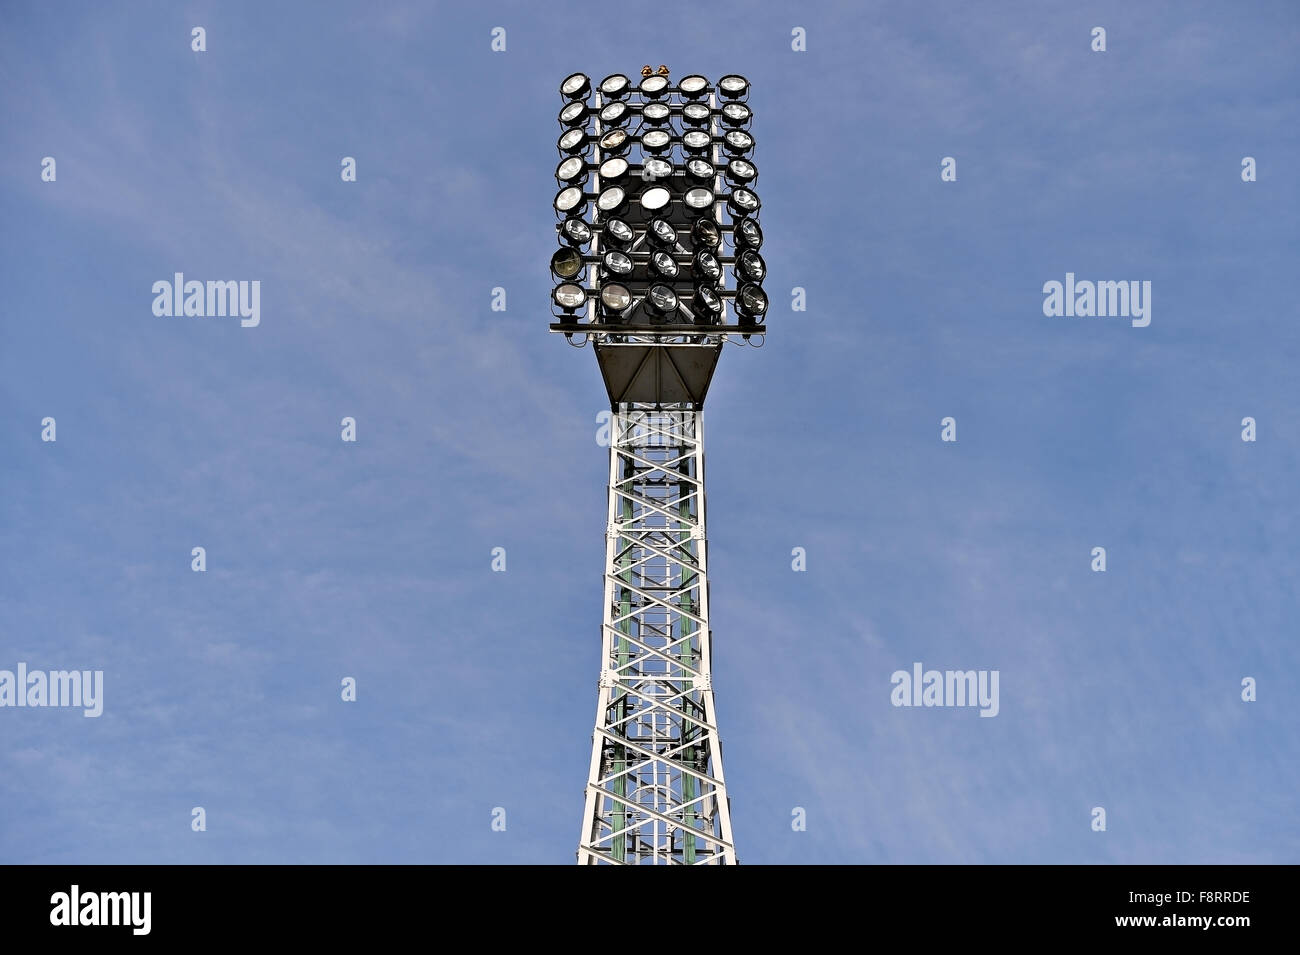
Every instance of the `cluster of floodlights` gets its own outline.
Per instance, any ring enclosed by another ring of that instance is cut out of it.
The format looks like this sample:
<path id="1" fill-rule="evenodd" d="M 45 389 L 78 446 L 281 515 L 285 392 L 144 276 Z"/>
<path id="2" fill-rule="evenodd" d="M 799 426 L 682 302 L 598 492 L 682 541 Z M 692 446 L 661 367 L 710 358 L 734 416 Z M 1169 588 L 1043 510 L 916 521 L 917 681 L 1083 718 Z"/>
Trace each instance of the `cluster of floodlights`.
<path id="1" fill-rule="evenodd" d="M 764 237 L 757 216 L 759 209 L 748 104 L 749 81 L 740 75 L 725 75 L 715 84 L 699 74 L 686 76 L 673 85 L 662 66 L 657 74 L 646 71 L 636 86 L 625 74 L 610 75 L 594 86 L 588 76 L 578 72 L 563 80 L 556 176 L 560 187 L 554 199 L 560 247 L 551 258 L 551 271 L 559 283 L 553 291 L 554 311 L 560 320 L 576 323 L 584 311 L 595 324 L 726 325 L 726 301 L 730 300 L 740 328 L 761 327 L 769 303 L 762 286 L 767 267 L 759 251 Z M 725 265 L 731 265 L 735 288 L 727 288 Z"/>

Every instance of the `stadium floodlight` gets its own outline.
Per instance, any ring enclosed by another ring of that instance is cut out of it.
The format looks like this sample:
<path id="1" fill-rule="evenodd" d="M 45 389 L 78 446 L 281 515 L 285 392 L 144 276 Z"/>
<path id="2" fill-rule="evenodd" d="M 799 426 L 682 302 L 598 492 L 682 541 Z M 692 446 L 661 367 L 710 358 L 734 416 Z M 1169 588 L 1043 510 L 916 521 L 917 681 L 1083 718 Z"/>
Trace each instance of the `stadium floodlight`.
<path id="1" fill-rule="evenodd" d="M 639 86 L 640 92 L 648 98 L 653 99 L 663 96 L 666 92 L 670 84 L 668 77 L 660 74 L 652 74 L 643 78 Z"/>
<path id="2" fill-rule="evenodd" d="M 722 244 L 721 232 L 717 224 L 714 220 L 706 218 L 700 218 L 692 225 L 692 240 L 695 246 L 705 249 L 716 249 Z"/>
<path id="3" fill-rule="evenodd" d="M 599 174 L 602 184 L 620 182 L 627 174 L 629 170 L 629 163 L 625 157 L 613 157 L 602 162 L 599 168 Z"/>
<path id="4" fill-rule="evenodd" d="M 702 153 L 708 150 L 713 142 L 712 138 L 706 131 L 693 129 L 684 133 L 682 137 L 683 144 L 687 150 L 693 153 Z"/>
<path id="5" fill-rule="evenodd" d="M 746 249 L 737 256 L 735 270 L 741 282 L 748 283 L 761 284 L 766 274 L 766 268 L 764 260 L 758 252 Z"/>
<path id="6" fill-rule="evenodd" d="M 587 298 L 585 289 L 579 285 L 571 283 L 566 283 L 559 286 L 554 290 L 553 297 L 556 303 L 565 311 L 571 313 L 586 303 Z"/>
<path id="7" fill-rule="evenodd" d="M 602 241 L 606 244 L 615 248 L 624 249 L 629 247 L 635 242 L 635 233 L 631 226 L 624 220 L 612 217 L 605 222 Z"/>
<path id="8" fill-rule="evenodd" d="M 576 100 L 585 98 L 591 88 L 590 78 L 582 73 L 575 73 L 566 78 L 560 86 L 560 93 L 567 98 Z"/>
<path id="9" fill-rule="evenodd" d="M 612 99 L 624 97 L 630 92 L 630 82 L 627 76 L 620 74 L 612 74 L 601 81 L 599 88 L 600 94 L 607 99 Z"/>
<path id="10" fill-rule="evenodd" d="M 582 219 L 574 217 L 569 217 L 562 223 L 561 234 L 564 241 L 573 246 L 584 247 L 590 243 L 592 236 L 592 231 L 590 225 Z"/>
<path id="11" fill-rule="evenodd" d="M 742 318 L 754 320 L 764 315 L 768 306 L 768 298 L 761 288 L 753 284 L 744 284 L 738 291 L 736 300 L 737 308 Z"/>
<path id="12" fill-rule="evenodd" d="M 726 177 L 728 181 L 736 185 L 747 185 L 757 178 L 757 170 L 755 166 L 745 159 L 735 158 L 728 163 L 726 169 Z"/>
<path id="13" fill-rule="evenodd" d="M 603 133 L 599 140 L 599 147 L 602 152 L 614 155 L 620 154 L 628 148 L 631 140 L 626 130 L 620 128 L 616 128 Z"/>
<path id="14" fill-rule="evenodd" d="M 576 127 L 585 125 L 590 111 L 586 103 L 581 101 L 573 101 L 564 106 L 560 112 L 558 117 L 561 123 L 567 126 Z"/>
<path id="15" fill-rule="evenodd" d="M 669 132 L 658 129 L 653 129 L 641 135 L 641 144 L 644 149 L 655 154 L 660 154 L 666 151 L 671 145 L 672 137 Z"/>
<path id="16" fill-rule="evenodd" d="M 734 156 L 742 156 L 751 151 L 754 145 L 753 139 L 746 131 L 733 129 L 725 133 L 723 140 L 723 145 L 728 154 Z"/>
<path id="17" fill-rule="evenodd" d="M 675 291 L 669 286 L 665 284 L 656 284 L 651 287 L 646 296 L 646 303 L 651 315 L 663 318 L 667 318 L 677 311 L 679 302 Z"/>
<path id="18" fill-rule="evenodd" d="M 557 212 L 567 215 L 571 213 L 581 216 L 585 208 L 586 198 L 581 187 L 571 186 L 558 192 L 553 204 Z"/>
<path id="19" fill-rule="evenodd" d="M 570 184 L 581 184 L 587 180 L 587 165 L 582 157 L 572 156 L 561 161 L 556 168 L 556 178 L 563 183 Z"/>
<path id="20" fill-rule="evenodd" d="M 709 323 L 717 323 L 721 318 L 724 309 L 723 302 L 714 289 L 707 286 L 700 286 L 696 288 L 692 303 L 692 309 L 696 316 L 703 319 Z"/>
<path id="21" fill-rule="evenodd" d="M 662 250 L 657 250 L 650 255 L 650 272 L 655 277 L 667 281 L 673 281 L 678 277 L 680 269 L 677 263 L 670 253 Z"/>
<path id="22" fill-rule="evenodd" d="M 656 157 L 648 157 L 643 164 L 643 170 L 646 177 L 656 179 L 665 179 L 670 177 L 673 173 L 673 167 L 672 163 L 662 158 Z"/>
<path id="23" fill-rule="evenodd" d="M 656 212 L 663 209 L 670 203 L 672 196 L 671 192 L 664 186 L 653 186 L 641 192 L 640 203 L 643 208 L 650 212 Z"/>
<path id="24" fill-rule="evenodd" d="M 656 218 L 650 222 L 647 232 L 647 237 L 654 246 L 664 249 L 672 249 L 676 247 L 678 240 L 677 230 L 666 219 Z"/>
<path id="25" fill-rule="evenodd" d="M 579 153 L 585 150 L 589 140 L 589 135 L 585 129 L 570 128 L 561 135 L 557 143 L 560 152 L 571 153 Z"/>
<path id="26" fill-rule="evenodd" d="M 709 162 L 702 158 L 695 157 L 687 160 L 685 167 L 688 178 L 697 183 L 712 183 L 716 177 L 715 167 Z"/>
<path id="27" fill-rule="evenodd" d="M 614 101 L 605 106 L 600 110 L 599 117 L 601 123 L 605 126 L 620 126 L 627 123 L 632 114 L 626 102 L 622 101 Z"/>
<path id="28" fill-rule="evenodd" d="M 634 266 L 630 257 L 622 251 L 610 250 L 603 255 L 602 264 L 607 273 L 621 278 L 625 278 L 632 274 Z"/>
<path id="29" fill-rule="evenodd" d="M 577 250 L 570 246 L 563 246 L 554 253 L 551 259 L 550 267 L 553 274 L 562 279 L 571 279 L 575 277 L 582 271 L 583 265 L 582 255 Z"/>
<path id="30" fill-rule="evenodd" d="M 629 308 L 632 302 L 632 296 L 630 291 L 625 285 L 617 283 L 606 283 L 602 288 L 600 295 L 602 310 L 606 317 L 613 318 L 621 317 Z"/>
<path id="31" fill-rule="evenodd" d="M 719 81 L 718 87 L 724 97 L 735 99 L 743 96 L 749 91 L 749 82 L 745 77 L 734 74 L 722 77 Z"/>
<path id="32" fill-rule="evenodd" d="M 689 189 L 684 195 L 683 200 L 686 207 L 697 214 L 710 208 L 715 200 L 714 194 L 711 190 L 701 187 Z"/>
<path id="33" fill-rule="evenodd" d="M 698 284 L 716 287 L 722 279 L 722 267 L 716 256 L 704 248 L 695 253 L 692 262 L 692 274 Z"/>
<path id="34" fill-rule="evenodd" d="M 721 112 L 724 124 L 730 127 L 738 127 L 743 126 L 750 121 L 752 114 L 748 106 L 738 102 L 729 102 L 723 105 Z"/>
<path id="35" fill-rule="evenodd" d="M 620 186 L 615 185 L 605 189 L 599 194 L 596 204 L 601 213 L 609 215 L 617 215 L 627 206 L 627 191 Z"/>
<path id="36" fill-rule="evenodd" d="M 693 74 L 681 79 L 678 84 L 678 90 L 685 98 L 694 99 L 707 95 L 708 90 L 708 80 L 704 76 Z"/>
<path id="37" fill-rule="evenodd" d="M 671 111 L 668 105 L 662 102 L 653 102 L 644 106 L 642 110 L 642 118 L 653 125 L 662 125 L 667 124 L 671 116 Z"/>
<path id="38" fill-rule="evenodd" d="M 760 202 L 756 194 L 747 188 L 735 188 L 727 199 L 728 208 L 732 215 L 738 218 L 752 215 L 758 211 Z"/>
<path id="39" fill-rule="evenodd" d="M 737 860 L 713 694 L 709 578 L 704 513 L 702 408 L 722 353 L 731 345 L 762 343 L 769 306 L 763 260 L 749 80 L 735 73 L 714 80 L 692 73 L 673 83 L 666 66 L 645 66 L 636 74 L 612 73 L 596 84 L 585 73 L 572 73 L 560 85 L 556 210 L 558 247 L 551 260 L 551 329 L 576 345 L 592 344 L 611 409 L 604 588 L 599 699 L 577 861 L 584 864 L 735 864 Z"/>
<path id="40" fill-rule="evenodd" d="M 683 118 L 688 125 L 697 126 L 707 125 L 713 113 L 706 104 L 699 102 L 691 102 L 684 105 L 682 111 Z"/>

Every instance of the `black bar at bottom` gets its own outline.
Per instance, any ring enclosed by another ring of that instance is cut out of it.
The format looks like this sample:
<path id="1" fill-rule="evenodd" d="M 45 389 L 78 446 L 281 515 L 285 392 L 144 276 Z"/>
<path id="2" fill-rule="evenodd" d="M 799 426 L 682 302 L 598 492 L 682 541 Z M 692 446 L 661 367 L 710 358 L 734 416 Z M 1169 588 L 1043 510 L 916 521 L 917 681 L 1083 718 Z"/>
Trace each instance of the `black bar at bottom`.
<path id="1" fill-rule="evenodd" d="M 1287 935 L 1293 869 L 1279 866 L 1062 867 L 742 867 L 725 877 L 618 873 L 542 872 L 530 867 L 233 866 L 221 867 L 115 866 L 11 866 L 0 872 L 0 928 L 7 944 L 22 939 L 56 943 L 49 951 L 75 950 L 68 945 L 242 941 L 290 937 L 296 948 L 316 940 L 332 949 L 349 942 L 415 939 L 437 945 L 470 935 L 477 945 L 495 947 L 504 939 L 565 939 L 575 951 L 611 921 L 654 938 L 666 909 L 648 901 L 661 894 L 702 893 L 689 918 L 671 917 L 676 938 L 706 940 L 794 937 L 803 950 L 819 950 L 834 938 L 867 946 L 896 936 L 912 950 L 950 939 L 983 947 L 993 940 L 1128 938 L 1140 945 L 1202 938 L 1221 948 Z"/>

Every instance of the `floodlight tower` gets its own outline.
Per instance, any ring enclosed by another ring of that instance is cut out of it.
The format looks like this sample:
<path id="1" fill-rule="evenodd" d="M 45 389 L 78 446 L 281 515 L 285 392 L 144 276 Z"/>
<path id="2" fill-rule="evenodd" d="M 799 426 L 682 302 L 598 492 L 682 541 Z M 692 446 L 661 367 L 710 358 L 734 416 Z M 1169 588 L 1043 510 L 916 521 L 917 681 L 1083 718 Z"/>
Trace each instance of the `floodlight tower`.
<path id="1" fill-rule="evenodd" d="M 736 864 L 713 690 L 705 513 L 702 406 L 724 344 L 762 344 L 767 306 L 752 152 L 748 80 L 733 73 L 714 83 L 696 74 L 671 83 L 667 67 L 644 67 L 637 85 L 620 73 L 593 84 L 579 72 L 561 83 L 559 191 L 554 201 L 560 247 L 553 257 L 552 330 L 578 346 L 592 343 L 611 405 L 608 509 L 599 692 L 578 856 L 579 864 Z"/>

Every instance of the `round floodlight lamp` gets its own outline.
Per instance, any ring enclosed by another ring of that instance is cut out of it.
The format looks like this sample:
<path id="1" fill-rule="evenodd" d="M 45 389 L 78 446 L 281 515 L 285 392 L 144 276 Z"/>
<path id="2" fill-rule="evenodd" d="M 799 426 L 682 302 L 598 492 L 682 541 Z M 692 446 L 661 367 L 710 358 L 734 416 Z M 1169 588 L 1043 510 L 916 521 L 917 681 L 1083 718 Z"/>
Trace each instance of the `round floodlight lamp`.
<path id="1" fill-rule="evenodd" d="M 735 99 L 745 96 L 749 89 L 749 82 L 745 77 L 735 74 L 731 74 L 720 78 L 718 87 L 723 96 L 729 99 Z"/>
<path id="2" fill-rule="evenodd" d="M 670 108 L 667 104 L 660 102 L 653 102 L 644 106 L 642 113 L 643 118 L 652 125 L 663 125 L 668 122 L 671 114 Z"/>
<path id="3" fill-rule="evenodd" d="M 576 127 L 585 125 L 589 110 L 587 103 L 580 101 L 573 101 L 563 107 L 558 116 L 559 121 L 565 126 Z"/>
<path id="4" fill-rule="evenodd" d="M 766 275 L 766 265 L 760 254 L 754 250 L 746 249 L 740 253 L 736 261 L 736 271 L 741 281 L 747 283 L 761 284 Z"/>
<path id="5" fill-rule="evenodd" d="M 599 147 L 602 152 L 616 155 L 625 151 L 630 143 L 630 138 L 625 129 L 617 128 L 603 133 L 599 140 Z"/>
<path id="6" fill-rule="evenodd" d="M 645 297 L 651 314 L 661 318 L 665 318 L 675 312 L 678 307 L 678 299 L 674 290 L 666 285 L 658 284 L 652 286 Z"/>
<path id="7" fill-rule="evenodd" d="M 711 190 L 701 187 L 697 187 L 688 190 L 683 197 L 684 204 L 689 212 L 698 215 L 708 210 L 713 204 L 715 200 L 714 194 Z"/>
<path id="8" fill-rule="evenodd" d="M 751 215 L 758 211 L 760 204 L 758 196 L 750 190 L 743 188 L 736 188 L 728 197 L 728 210 L 736 217 L 742 217 Z"/>
<path id="9" fill-rule="evenodd" d="M 698 102 L 692 102 L 686 104 L 683 108 L 682 114 L 685 121 L 688 125 L 697 126 L 702 126 L 708 123 L 711 116 L 711 110 L 706 104 Z"/>
<path id="10" fill-rule="evenodd" d="M 755 180 L 757 173 L 756 167 L 750 161 L 740 158 L 736 158 L 729 161 L 726 172 L 726 177 L 728 181 L 736 185 L 745 185 Z"/>
<path id="11" fill-rule="evenodd" d="M 633 263 L 630 257 L 622 251 L 612 250 L 605 253 L 602 260 L 602 265 L 608 274 L 623 278 L 629 276 L 633 270 Z"/>
<path id="12" fill-rule="evenodd" d="M 651 213 L 664 209 L 669 203 L 671 199 L 671 194 L 668 189 L 661 186 L 652 186 L 641 193 L 640 202 L 643 208 Z"/>
<path id="13" fill-rule="evenodd" d="M 679 266 L 671 254 L 661 249 L 652 253 L 650 260 L 650 271 L 655 277 L 671 281 L 677 279 L 679 272 Z"/>
<path id="14" fill-rule="evenodd" d="M 616 215 L 626 207 L 627 201 L 626 191 L 620 186 L 611 186 L 600 193 L 597 199 L 597 208 L 606 215 Z"/>
<path id="15" fill-rule="evenodd" d="M 678 84 L 678 90 L 686 99 L 696 99 L 705 95 L 708 90 L 708 81 L 706 77 L 699 75 L 690 75 L 681 79 Z"/>
<path id="16" fill-rule="evenodd" d="M 580 157 L 572 156 L 561 161 L 556 168 L 556 177 L 561 183 L 570 184 L 577 184 L 585 181 L 587 177 L 587 171 L 585 161 Z"/>
<path id="17" fill-rule="evenodd" d="M 763 237 L 761 229 L 757 221 L 750 219 L 743 219 L 735 224 L 734 229 L 735 241 L 738 248 L 744 248 L 757 250 L 763 245 Z"/>
<path id="18" fill-rule="evenodd" d="M 591 87 L 590 77 L 582 73 L 575 73 L 565 78 L 560 87 L 561 94 L 567 98 L 576 100 L 585 98 Z"/>
<path id="19" fill-rule="evenodd" d="M 652 153 L 657 154 L 664 152 L 670 147 L 672 136 L 664 130 L 655 129 L 647 132 L 641 137 L 641 143 L 644 149 Z"/>
<path id="20" fill-rule="evenodd" d="M 608 283 L 603 286 L 600 295 L 601 304 L 605 313 L 611 315 L 619 315 L 626 311 L 632 302 L 632 295 L 627 287 L 618 283 Z"/>
<path id="21" fill-rule="evenodd" d="M 555 198 L 554 206 L 558 213 L 567 214 L 571 213 L 580 216 L 586 200 L 582 189 L 576 186 L 572 186 L 562 189 Z"/>
<path id="22" fill-rule="evenodd" d="M 669 86 L 669 78 L 658 73 L 643 77 L 639 85 L 640 92 L 648 98 L 656 99 L 664 95 Z"/>
<path id="23" fill-rule="evenodd" d="M 564 241 L 573 246 L 584 247 L 590 243 L 592 236 L 592 229 L 583 219 L 571 217 L 565 220 L 561 228 L 561 235 Z"/>
<path id="24" fill-rule="evenodd" d="M 599 117 L 602 124 L 608 126 L 622 126 L 631 115 L 627 103 L 620 101 L 615 101 L 604 106 L 599 113 Z"/>
<path id="25" fill-rule="evenodd" d="M 749 152 L 753 149 L 754 143 L 752 136 L 741 130 L 729 130 L 724 137 L 724 147 L 730 155 L 742 155 Z"/>
<path id="26" fill-rule="evenodd" d="M 730 127 L 739 127 L 744 125 L 752 119 L 752 112 L 745 104 L 737 102 L 729 102 L 723 105 L 721 112 L 724 124 Z"/>
<path id="27" fill-rule="evenodd" d="M 656 218 L 650 222 L 647 234 L 652 244 L 659 248 L 672 249 L 677 245 L 678 235 L 676 230 L 666 219 Z"/>
<path id="28" fill-rule="evenodd" d="M 694 246 L 705 249 L 717 249 L 721 244 L 721 232 L 716 222 L 709 218 L 702 217 L 693 224 L 691 233 Z"/>
<path id="29" fill-rule="evenodd" d="M 658 157 L 653 157 L 646 159 L 643 165 L 643 178 L 648 179 L 663 179 L 671 177 L 673 173 L 673 167 L 670 161 Z"/>
<path id="30" fill-rule="evenodd" d="M 629 168 L 628 161 L 622 157 L 616 157 L 605 160 L 599 167 L 599 175 L 602 183 L 616 183 L 620 181 L 627 175 Z"/>
<path id="31" fill-rule="evenodd" d="M 736 295 L 736 303 L 737 309 L 741 316 L 753 320 L 761 319 L 768 307 L 768 299 L 766 294 L 759 286 L 752 284 L 746 284 L 741 286 Z"/>
<path id="32" fill-rule="evenodd" d="M 583 265 L 582 256 L 575 248 L 565 246 L 559 249 L 553 254 L 550 263 L 550 267 L 553 274 L 562 279 L 573 279 L 582 271 Z"/>
<path id="33" fill-rule="evenodd" d="M 556 287 L 553 293 L 554 300 L 565 312 L 572 313 L 586 303 L 586 292 L 581 286 L 571 283 L 567 283 Z"/>
<path id="34" fill-rule="evenodd" d="M 700 250 L 695 255 L 692 262 L 692 274 L 697 284 L 715 287 L 721 279 L 722 269 L 720 262 L 714 254 L 707 250 Z"/>
<path id="35" fill-rule="evenodd" d="M 605 224 L 603 232 L 603 242 L 615 248 L 626 248 L 631 246 L 635 239 L 635 233 L 629 224 L 620 218 L 611 218 Z"/>
<path id="36" fill-rule="evenodd" d="M 630 82 L 627 76 L 620 74 L 613 74 L 603 79 L 599 85 L 599 90 L 603 97 L 614 99 L 624 97 L 630 92 Z"/>
<path id="37" fill-rule="evenodd" d="M 712 324 L 718 323 L 723 311 L 723 303 L 721 298 L 713 289 L 706 286 L 702 286 L 696 289 L 692 303 L 692 309 L 701 323 Z"/>
<path id="38" fill-rule="evenodd" d="M 584 152 L 589 139 L 586 129 L 570 128 L 560 136 L 557 145 L 561 152 L 574 154 Z"/>
<path id="39" fill-rule="evenodd" d="M 713 165 L 703 158 L 690 158 L 686 164 L 686 172 L 688 177 L 696 183 L 710 183 L 716 178 L 716 171 Z"/>
<path id="40" fill-rule="evenodd" d="M 706 132 L 702 130 L 693 129 L 688 131 L 683 135 L 682 140 L 684 146 L 688 152 L 697 153 L 704 153 L 712 144 L 712 137 Z"/>
<path id="41" fill-rule="evenodd" d="M 683 197 L 683 202 L 687 208 L 698 211 L 708 209 L 715 200 L 713 191 L 705 187 L 694 187 L 687 190 Z"/>

